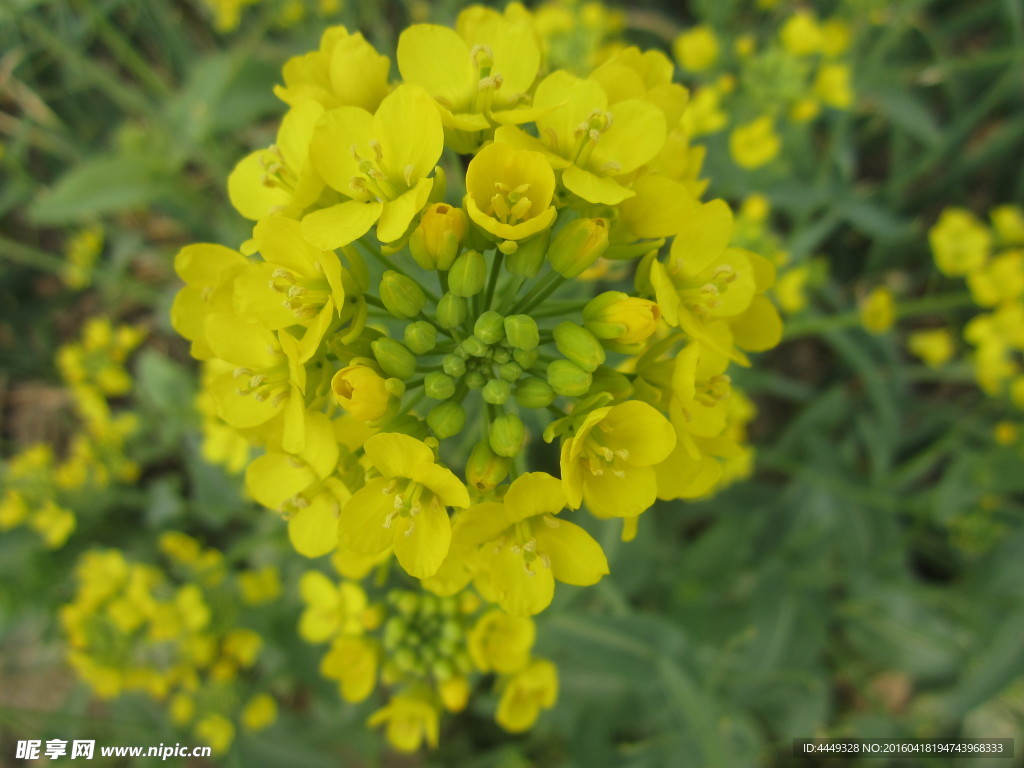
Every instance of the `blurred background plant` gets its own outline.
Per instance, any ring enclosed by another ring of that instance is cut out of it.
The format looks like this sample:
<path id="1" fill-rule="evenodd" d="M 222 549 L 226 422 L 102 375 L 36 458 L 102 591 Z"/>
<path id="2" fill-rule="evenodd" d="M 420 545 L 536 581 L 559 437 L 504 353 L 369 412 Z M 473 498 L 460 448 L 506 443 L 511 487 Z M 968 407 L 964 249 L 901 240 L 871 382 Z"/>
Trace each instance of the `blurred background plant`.
<path id="1" fill-rule="evenodd" d="M 755 475 L 708 500 L 659 504 L 630 546 L 602 539 L 613 573 L 588 592 L 566 592 L 537 623 L 537 648 L 559 665 L 560 699 L 529 734 L 510 738 L 475 704 L 446 723 L 439 752 L 409 758 L 409 765 L 780 765 L 798 736 L 1024 736 L 1022 441 L 1022 213 L 1011 204 L 1024 199 L 1024 13 L 1014 0 L 640 2 L 619 6 L 561 0 L 533 8 L 554 65 L 586 71 L 629 42 L 668 52 L 691 93 L 689 135 L 704 154 L 705 200 L 723 196 L 738 208 L 736 243 L 772 258 L 780 272 L 773 296 L 787 317 L 785 342 L 735 379 L 757 404 Z M 177 2 L 13 0 L 0 9 L 0 428 L 4 459 L 0 505 L 0 761 L 10 761 L 17 738 L 92 738 L 109 743 L 217 743 L 229 747 L 225 765 L 373 765 L 392 760 L 380 736 L 364 727 L 373 706 L 345 704 L 296 626 L 309 606 L 308 563 L 292 551 L 281 524 L 242 495 L 236 446 L 195 407 L 199 373 L 170 325 L 174 252 L 191 240 L 237 245 L 251 230 L 228 202 L 224 181 L 239 158 L 272 142 L 283 107 L 272 92 L 286 58 L 315 48 L 325 25 L 345 24 L 388 53 L 409 22 L 451 23 L 463 2 Z M 131 636 L 159 637 L 160 658 L 133 658 Z M 123 661 L 119 679 L 93 675 L 99 657 Z M 82 616 L 99 606 L 107 623 L 89 627 Z M 65 663 L 92 687 L 69 682 Z"/>

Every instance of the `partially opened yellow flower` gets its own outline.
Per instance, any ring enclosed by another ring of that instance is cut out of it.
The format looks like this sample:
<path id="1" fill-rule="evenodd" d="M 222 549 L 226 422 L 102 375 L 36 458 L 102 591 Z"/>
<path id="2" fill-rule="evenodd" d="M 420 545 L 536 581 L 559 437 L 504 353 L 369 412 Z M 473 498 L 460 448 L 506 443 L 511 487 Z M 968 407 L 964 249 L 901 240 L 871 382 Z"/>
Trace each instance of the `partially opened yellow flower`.
<path id="1" fill-rule="evenodd" d="M 510 615 L 501 610 L 495 609 L 484 614 L 475 624 L 468 637 L 468 647 L 474 663 L 481 672 L 495 671 L 500 674 L 510 674 L 524 668 L 530 660 L 530 654 L 536 635 L 536 629 L 533 620 L 529 618 Z"/>
<path id="2" fill-rule="evenodd" d="M 466 173 L 466 186 L 465 209 L 474 223 L 489 234 L 504 241 L 522 241 L 551 226 L 556 214 L 555 207 L 551 204 L 555 188 L 555 176 L 548 161 L 542 153 L 516 149 L 506 144 L 494 143 L 482 149 L 471 161 Z"/>
<path id="3" fill-rule="evenodd" d="M 447 554 L 451 539 L 451 527 L 447 507 L 463 508 L 469 505 L 469 497 L 465 487 L 451 471 L 437 464 L 432 451 L 426 444 L 407 435 L 396 433 L 379 433 L 368 439 L 364 446 L 367 460 L 380 475 L 354 494 L 343 509 L 340 528 L 340 541 L 343 546 L 368 555 L 378 554 L 393 546 L 398 561 L 409 574 L 417 578 L 427 578 L 435 573 Z"/>
<path id="4" fill-rule="evenodd" d="M 370 726 L 386 725 L 386 734 L 389 742 L 397 749 L 404 752 L 415 752 L 425 740 L 428 746 L 436 749 L 438 742 L 440 710 L 433 697 L 428 692 L 417 689 L 399 693 L 383 708 L 372 714 L 366 723 Z"/>
<path id="5" fill-rule="evenodd" d="M 344 202 L 309 213 L 302 221 L 302 233 L 312 243 L 325 250 L 335 249 L 358 239 L 377 223 L 377 238 L 386 244 L 402 238 L 415 216 L 426 204 L 433 183 L 427 177 L 440 157 L 444 141 L 438 107 L 420 86 L 406 84 L 399 86 L 384 99 L 375 114 L 357 107 L 345 106 L 327 111 L 317 125 L 310 148 L 312 162 L 327 184 L 346 198 Z"/>
<path id="6" fill-rule="evenodd" d="M 290 59 L 284 65 L 282 73 L 285 85 L 275 85 L 274 92 L 281 100 L 293 107 L 311 99 L 326 109 L 344 106 L 354 106 L 373 112 L 388 92 L 390 60 L 377 52 L 360 32 L 350 33 L 341 25 L 327 28 L 322 35 L 319 49 Z"/>
<path id="7" fill-rule="evenodd" d="M 301 576 L 300 593 L 306 606 L 300 619 L 299 628 L 300 635 L 310 643 L 324 642 L 339 634 L 358 635 L 363 632 L 363 614 L 368 604 L 367 595 L 358 584 L 346 581 L 336 584 L 320 571 L 308 571 Z"/>
<path id="8" fill-rule="evenodd" d="M 508 731 L 515 733 L 527 730 L 536 722 L 541 710 L 553 707 L 557 699 L 558 691 L 558 682 L 557 669 L 553 663 L 544 659 L 535 659 L 528 666 L 506 679 L 498 681 L 503 690 L 496 714 L 496 722 Z"/>
<path id="9" fill-rule="evenodd" d="M 374 691 L 380 659 L 380 649 L 376 641 L 364 636 L 341 635 L 334 639 L 327 654 L 321 660 L 320 671 L 324 677 L 338 681 L 340 693 L 345 700 L 353 703 L 365 700 Z"/>
<path id="10" fill-rule="evenodd" d="M 701 72 L 710 68 L 716 62 L 719 52 L 719 44 L 716 36 L 711 28 L 705 25 L 701 25 L 686 30 L 677 37 L 673 43 L 673 52 L 681 67 L 692 72 Z"/>
<path id="11" fill-rule="evenodd" d="M 773 119 L 769 116 L 762 116 L 750 122 L 738 126 L 730 133 L 729 142 L 730 153 L 734 161 L 743 168 L 753 169 L 763 166 L 778 156 L 781 148 L 781 140 L 775 131 Z"/>

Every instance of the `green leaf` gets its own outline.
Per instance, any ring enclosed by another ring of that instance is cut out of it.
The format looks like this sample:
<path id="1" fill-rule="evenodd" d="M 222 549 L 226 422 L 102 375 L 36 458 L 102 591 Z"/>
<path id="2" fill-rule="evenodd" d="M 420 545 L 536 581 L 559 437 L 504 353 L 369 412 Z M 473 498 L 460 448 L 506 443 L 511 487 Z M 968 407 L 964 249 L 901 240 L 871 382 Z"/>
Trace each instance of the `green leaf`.
<path id="1" fill-rule="evenodd" d="M 937 147 L 942 140 L 942 131 L 923 102 L 910 92 L 902 89 L 886 86 L 881 86 L 869 93 L 869 98 L 873 98 L 882 113 L 895 125 L 903 129 L 928 147 Z"/>
<path id="2" fill-rule="evenodd" d="M 839 204 L 837 212 L 855 228 L 867 236 L 881 241 L 894 240 L 907 237 L 912 231 L 912 222 L 896 215 L 890 210 L 872 202 L 850 198 Z"/>
<path id="3" fill-rule="evenodd" d="M 135 154 L 109 154 L 95 157 L 79 164 L 58 180 L 53 189 L 30 207 L 29 212 L 33 223 L 39 225 L 61 225 L 75 223 L 111 213 L 145 207 L 172 191 L 172 176 L 167 166 L 157 158 Z"/>

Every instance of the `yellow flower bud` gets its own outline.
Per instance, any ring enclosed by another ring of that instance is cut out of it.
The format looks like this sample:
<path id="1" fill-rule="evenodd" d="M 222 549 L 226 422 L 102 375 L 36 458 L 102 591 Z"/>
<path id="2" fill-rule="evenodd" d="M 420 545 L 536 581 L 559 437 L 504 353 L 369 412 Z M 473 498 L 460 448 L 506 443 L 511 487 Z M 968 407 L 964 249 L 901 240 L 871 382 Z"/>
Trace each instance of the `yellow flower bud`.
<path id="1" fill-rule="evenodd" d="M 460 246 L 466 235 L 468 222 L 464 210 L 442 203 L 427 206 L 419 224 L 411 236 L 409 242 L 409 250 L 419 266 L 428 271 L 449 269 L 458 254 Z"/>
<path id="2" fill-rule="evenodd" d="M 700 72 L 709 69 L 716 61 L 719 51 L 719 44 L 713 30 L 704 24 L 687 30 L 678 36 L 673 44 L 673 53 L 683 69 L 693 72 Z"/>
<path id="3" fill-rule="evenodd" d="M 451 677 L 439 683 L 438 690 L 445 709 L 451 712 L 458 712 L 465 708 L 471 690 L 465 677 L 457 676 L 459 677 Z"/>
<path id="4" fill-rule="evenodd" d="M 594 336 L 618 344 L 639 344 L 649 338 L 657 329 L 660 318 L 660 309 L 655 302 L 618 292 L 606 292 L 592 300 L 583 311 L 584 325 Z"/>
<path id="5" fill-rule="evenodd" d="M 893 295 L 890 291 L 884 288 L 876 288 L 868 296 L 861 305 L 860 316 L 863 327 L 871 334 L 883 334 L 891 328 L 895 319 L 895 311 Z"/>
<path id="6" fill-rule="evenodd" d="M 365 423 L 371 423 L 379 421 L 388 415 L 392 406 L 392 399 L 386 388 L 385 379 L 373 369 L 365 365 L 355 364 L 339 370 L 332 379 L 331 385 L 336 401 L 357 419 Z"/>
<path id="7" fill-rule="evenodd" d="M 553 269 L 564 277 L 571 278 L 577 276 L 590 267 L 598 260 L 608 247 L 608 220 L 601 218 L 581 218 L 570 222 L 557 233 L 550 246 L 548 255 Z"/>

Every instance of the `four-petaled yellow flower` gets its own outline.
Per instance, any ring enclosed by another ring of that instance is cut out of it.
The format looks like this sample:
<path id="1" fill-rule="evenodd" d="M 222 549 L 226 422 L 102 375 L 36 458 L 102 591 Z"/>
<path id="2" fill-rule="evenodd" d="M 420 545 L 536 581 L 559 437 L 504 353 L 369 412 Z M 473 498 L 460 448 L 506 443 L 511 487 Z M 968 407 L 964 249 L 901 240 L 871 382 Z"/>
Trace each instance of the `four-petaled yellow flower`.
<path id="1" fill-rule="evenodd" d="M 526 473 L 513 481 L 502 502 L 485 502 L 471 507 L 460 515 L 456 522 L 452 549 L 454 558 L 475 552 L 481 557 L 481 570 L 501 607 L 514 616 L 534 615 L 544 610 L 553 598 L 555 581 L 582 586 L 594 584 L 609 572 L 606 558 L 599 544 L 581 527 L 555 516 L 566 506 L 566 498 L 559 480 L 545 473 Z"/>
<path id="2" fill-rule="evenodd" d="M 390 243 L 402 237 L 416 215 L 427 202 L 433 183 L 427 176 L 435 167 L 444 146 L 443 131 L 437 106 L 420 86 L 405 84 L 397 87 L 381 103 L 375 115 L 359 107 L 343 106 L 325 112 L 317 125 L 309 149 L 316 169 L 329 186 L 348 199 L 343 202 L 307 214 L 302 222 L 302 234 L 312 243 L 326 250 L 338 248 L 359 239 L 377 222 L 377 237 L 381 242 Z"/>
<path id="3" fill-rule="evenodd" d="M 617 405 L 598 408 L 587 414 L 572 435 L 563 439 L 560 459 L 563 488 L 570 507 L 577 508 L 584 504 L 597 517 L 635 517 L 651 506 L 657 497 L 656 475 L 653 467 L 667 458 L 676 445 L 676 436 L 670 422 L 652 406 L 639 401 L 628 401 Z"/>
<path id="4" fill-rule="evenodd" d="M 451 471 L 438 465 L 430 448 L 421 441 L 401 433 L 379 433 L 368 439 L 364 446 L 367 461 L 381 474 L 352 496 L 342 511 L 339 540 L 343 546 L 368 555 L 377 554 L 393 546 L 397 560 L 409 574 L 417 578 L 427 578 L 436 572 L 447 554 L 451 540 L 451 526 L 447 507 L 464 508 L 470 504 L 467 489 Z"/>

